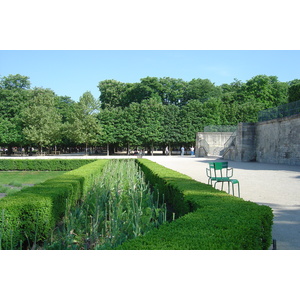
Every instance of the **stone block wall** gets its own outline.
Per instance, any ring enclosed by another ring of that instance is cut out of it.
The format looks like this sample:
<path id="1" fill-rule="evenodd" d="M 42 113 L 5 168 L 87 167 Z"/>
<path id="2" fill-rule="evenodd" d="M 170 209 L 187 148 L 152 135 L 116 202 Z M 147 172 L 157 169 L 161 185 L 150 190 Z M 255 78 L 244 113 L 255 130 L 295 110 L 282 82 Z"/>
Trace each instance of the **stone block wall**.
<path id="1" fill-rule="evenodd" d="M 231 133 L 215 133 L 209 132 L 197 134 L 196 149 L 196 154 L 200 152 L 198 147 L 200 138 L 205 139 L 209 145 L 209 151 L 208 155 L 216 155 L 216 148 L 224 159 L 238 161 L 254 161 L 268 163 L 274 163 L 294 165 L 300 165 L 300 114 L 293 116 L 255 123 L 239 123 L 234 141 L 228 149 L 220 150 L 221 145 L 224 145 L 231 135 Z"/>
<path id="2" fill-rule="evenodd" d="M 229 139 L 232 134 L 232 132 L 200 132 L 196 134 L 196 139 L 195 156 L 198 157 L 205 156 L 205 154 L 209 156 L 221 156 L 223 153 L 224 149 L 224 145 L 228 139 Z M 204 150 L 205 149 L 202 148 L 208 148 L 206 154 Z M 204 144 L 203 141 L 207 141 Z M 205 144 L 207 143 L 208 145 Z"/>
<path id="3" fill-rule="evenodd" d="M 280 163 L 294 165 L 300 165 L 300 114 L 292 116 L 263 122 L 256 123 L 256 161 L 260 162 L 273 163 Z"/>

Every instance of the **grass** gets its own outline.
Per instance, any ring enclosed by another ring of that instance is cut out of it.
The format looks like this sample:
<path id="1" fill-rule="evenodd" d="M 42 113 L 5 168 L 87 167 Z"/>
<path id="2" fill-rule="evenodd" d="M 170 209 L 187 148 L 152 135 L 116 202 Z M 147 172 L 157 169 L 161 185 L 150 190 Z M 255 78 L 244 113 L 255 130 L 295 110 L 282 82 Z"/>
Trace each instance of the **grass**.
<path id="1" fill-rule="evenodd" d="M 4 193 L 7 195 L 17 192 L 21 189 L 26 187 L 29 185 L 34 185 L 40 183 L 57 176 L 66 172 L 64 171 L 0 171 L 0 193 Z"/>

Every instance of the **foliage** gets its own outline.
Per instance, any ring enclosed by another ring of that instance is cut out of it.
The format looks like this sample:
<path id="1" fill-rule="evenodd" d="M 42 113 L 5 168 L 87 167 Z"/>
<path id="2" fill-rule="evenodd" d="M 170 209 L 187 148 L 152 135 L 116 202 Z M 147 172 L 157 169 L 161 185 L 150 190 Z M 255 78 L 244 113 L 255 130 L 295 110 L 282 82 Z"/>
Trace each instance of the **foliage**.
<path id="1" fill-rule="evenodd" d="M 20 127 L 17 126 L 20 125 L 15 123 L 17 122 L 14 122 L 6 118 L 2 118 L 4 119 L 0 119 L 0 144 L 8 145 L 13 143 L 18 144 L 22 141 L 22 136 L 21 132 Z"/>
<path id="2" fill-rule="evenodd" d="M 93 178 L 97 176 L 107 162 L 107 160 L 98 160 L 74 170 L 23 190 L 17 193 L 2 198 L 0 204 L 0 243 L 1 248 L 8 249 L 18 248 L 20 243 L 30 245 L 39 241 L 43 241 L 48 236 L 55 225 L 62 217 L 66 211 L 67 205 L 74 206 L 78 200 L 85 196 L 90 189 L 93 182 Z"/>
<path id="3" fill-rule="evenodd" d="M 261 205 L 232 196 L 224 192 L 215 189 L 209 185 L 201 183 L 191 179 L 187 176 L 166 168 L 148 160 L 140 159 L 138 161 L 148 180 L 160 190 L 160 193 L 164 193 L 164 198 L 169 208 L 175 213 L 176 219 L 172 222 L 161 225 L 158 229 L 153 230 L 146 235 L 124 243 L 116 249 L 129 250 L 149 250 L 153 249 L 166 250 L 170 249 L 175 250 L 217 250 L 234 249 L 238 250 L 245 249 L 268 249 L 271 243 L 271 230 L 273 215 L 271 208 L 267 206 Z"/>
<path id="4" fill-rule="evenodd" d="M 55 230 L 50 241 L 46 242 L 44 249 L 109 249 L 114 248 L 128 239 L 143 235 L 152 229 L 160 225 L 164 220 L 165 209 L 158 204 L 157 197 L 157 193 L 154 193 L 146 183 L 143 175 L 136 164 L 134 160 L 110 160 L 101 173 L 95 180 L 91 189 L 84 200 L 75 207 L 68 210 L 64 216 L 63 225 Z"/>
<path id="5" fill-rule="evenodd" d="M 34 160 L 28 159 L 0 159 L 0 171 L 16 170 L 49 171 L 68 171 L 76 169 L 91 162 L 96 161 L 92 159 L 32 159 Z"/>
<path id="6" fill-rule="evenodd" d="M 186 92 L 186 99 L 192 100 L 197 100 L 201 102 L 203 102 L 207 101 L 212 98 L 215 98 L 221 96 L 221 89 L 217 87 L 208 79 L 202 79 L 198 78 L 200 79 L 192 79 L 188 84 Z"/>
<path id="7" fill-rule="evenodd" d="M 179 116 L 180 112 L 180 108 L 177 106 L 173 104 L 169 105 L 167 105 L 163 106 L 163 112 L 162 129 L 163 135 L 162 140 L 162 144 L 167 145 L 169 145 L 168 146 L 170 150 L 173 145 L 179 144 L 181 140 L 180 129 L 180 118 Z"/>
<path id="8" fill-rule="evenodd" d="M 300 80 L 296 81 L 295 79 L 289 87 L 288 92 L 288 101 L 291 102 L 300 101 Z"/>
<path id="9" fill-rule="evenodd" d="M 10 75 L 2 77 L 0 80 L 0 87 L 3 89 L 9 90 L 22 89 L 30 89 L 30 85 L 31 85 L 29 78 L 30 77 L 19 75 L 21 74 L 11 75 L 10 73 Z"/>
<path id="10" fill-rule="evenodd" d="M 218 249 L 268 249 L 271 243 L 271 229 L 273 216 L 272 211 L 269 207 L 246 201 L 215 189 L 209 185 L 197 182 L 187 176 L 164 167 L 146 159 L 139 159 L 138 163 L 146 178 L 159 192 L 168 207 L 168 220 L 173 222 L 165 223 L 156 229 L 156 221 L 150 226 L 152 230 L 145 235 L 140 235 L 145 230 L 136 223 L 138 219 L 147 227 L 146 219 L 152 219 L 158 216 L 157 206 L 150 205 L 153 209 L 147 209 L 140 215 L 140 208 L 133 210 L 132 218 L 122 220 L 119 225 L 132 230 L 128 236 L 137 238 L 125 242 L 116 249 L 183 249 L 207 250 Z M 138 183 L 136 175 L 128 176 L 127 180 L 123 181 L 124 176 L 110 169 L 106 172 L 116 177 L 108 188 L 93 185 L 96 181 L 99 185 L 99 178 L 109 160 L 97 160 L 78 169 L 71 171 L 13 195 L 3 198 L 0 204 L 0 246 L 4 249 L 10 249 L 35 246 L 38 242 L 50 237 L 51 230 L 62 216 L 71 217 L 65 212 L 70 212 L 79 218 L 76 222 L 89 223 L 88 238 L 84 237 L 85 233 L 79 230 L 79 224 L 75 224 L 75 219 L 71 218 L 65 230 L 66 235 L 65 243 L 69 241 L 75 247 L 81 241 L 89 248 L 91 243 L 98 244 L 99 248 L 113 247 L 123 242 L 125 237 L 114 227 L 117 221 L 117 216 L 121 215 L 132 206 L 125 200 L 136 197 L 124 195 L 120 192 L 133 185 L 130 193 L 135 193 Z M 104 229 L 100 235 L 94 230 L 101 220 L 106 220 Z M 80 198 L 87 201 L 86 206 L 72 210 Z M 97 210 L 95 206 L 95 200 L 100 201 L 102 209 Z M 114 200 L 102 201 L 108 194 L 112 195 Z M 145 185 L 137 194 L 147 194 Z M 129 205 L 128 209 L 118 210 L 122 205 Z M 114 245 L 112 241 L 113 233 L 117 234 Z M 103 179 L 107 181 L 111 176 L 103 175 Z M 104 219 L 102 215 L 104 211 L 108 213 Z M 127 176 L 128 166 L 123 169 Z M 94 188 L 97 194 L 90 193 Z M 112 206 L 118 209 L 112 211 Z M 83 210 L 88 213 L 82 215 Z"/>
<path id="11" fill-rule="evenodd" d="M 126 129 L 127 122 L 124 116 L 126 112 L 118 106 L 114 108 L 106 108 L 101 110 L 97 117 L 101 126 L 101 133 L 98 137 L 98 141 L 101 145 L 106 144 L 108 149 L 108 153 L 110 153 L 110 144 L 122 144 L 122 142 L 125 138 L 127 130 Z"/>
<path id="12" fill-rule="evenodd" d="M 134 83 L 125 83 L 111 79 L 98 82 L 100 97 L 97 101 L 90 92 L 85 92 L 77 103 L 67 96 L 58 96 L 51 90 L 38 88 L 30 89 L 29 77 L 18 74 L 0 78 L 0 146 L 7 146 L 10 153 L 13 146 L 56 146 L 60 147 L 81 146 L 106 146 L 111 154 L 116 146 L 131 148 L 176 147 L 183 145 L 189 146 L 195 142 L 195 134 L 208 125 L 236 125 L 240 122 L 257 122 L 259 111 L 294 101 L 299 100 L 299 79 L 288 82 L 280 82 L 276 76 L 258 75 L 253 77 L 245 82 L 236 79 L 231 83 L 217 86 L 208 79 L 195 78 L 189 81 L 167 77 L 160 78 L 147 76 Z"/>
<path id="13" fill-rule="evenodd" d="M 55 107 L 55 99 L 54 94 L 51 90 L 38 89 L 33 90 L 33 98 L 31 98 L 28 104 L 22 111 L 21 115 L 24 126 L 23 131 L 25 138 L 28 142 L 40 146 L 41 152 L 43 146 L 48 146 L 55 143 L 59 138 L 61 126 L 61 117 L 58 113 Z"/>
<path id="14" fill-rule="evenodd" d="M 105 80 L 100 82 L 99 81 L 98 87 L 101 93 L 100 98 L 101 104 L 101 108 L 124 106 L 122 102 L 124 95 L 125 92 L 127 88 L 127 85 L 121 82 L 114 80 Z"/>
<path id="15" fill-rule="evenodd" d="M 69 118 L 68 122 L 66 122 L 64 128 L 67 132 L 68 136 L 74 143 L 79 144 L 85 144 L 87 149 L 87 145 L 95 145 L 101 132 L 101 128 L 97 118 L 99 104 L 90 92 L 85 92 L 80 98 L 79 102 L 74 104 L 74 108 Z"/>
<path id="16" fill-rule="evenodd" d="M 153 154 L 153 148 L 154 144 L 158 144 L 162 142 L 163 133 L 162 128 L 162 120 L 163 116 L 161 112 L 162 112 L 163 108 L 162 104 L 155 99 L 151 98 L 151 99 L 143 101 L 140 106 L 141 112 L 139 119 L 138 125 L 137 125 L 140 130 L 139 134 L 140 134 L 139 138 L 142 142 L 143 145 L 151 146 L 151 151 Z"/>

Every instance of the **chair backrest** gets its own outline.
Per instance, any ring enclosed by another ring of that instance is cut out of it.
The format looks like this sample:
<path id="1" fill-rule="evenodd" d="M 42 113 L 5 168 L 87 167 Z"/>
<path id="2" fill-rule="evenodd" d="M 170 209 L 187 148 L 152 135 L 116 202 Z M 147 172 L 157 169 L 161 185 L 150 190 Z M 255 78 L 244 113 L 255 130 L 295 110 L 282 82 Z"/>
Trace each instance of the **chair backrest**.
<path id="1" fill-rule="evenodd" d="M 216 170 L 227 169 L 228 167 L 228 162 L 215 162 L 214 165 Z"/>
<path id="2" fill-rule="evenodd" d="M 209 163 L 209 169 L 207 169 L 207 175 L 210 177 L 231 177 L 232 175 L 232 168 L 228 168 L 228 162 L 211 162 L 213 163 Z M 228 171 L 231 170 L 231 175 L 229 175 Z M 209 175 L 208 173 L 209 171 Z"/>
<path id="3" fill-rule="evenodd" d="M 208 177 L 210 177 L 214 176 L 215 171 L 215 167 L 214 163 L 209 163 L 209 167 L 210 168 L 206 169 L 206 173 Z"/>
<path id="4" fill-rule="evenodd" d="M 215 162 L 214 165 L 214 169 L 215 177 L 228 177 L 228 162 Z"/>
<path id="5" fill-rule="evenodd" d="M 215 163 L 209 163 L 209 167 L 210 169 L 214 169 L 215 167 Z"/>

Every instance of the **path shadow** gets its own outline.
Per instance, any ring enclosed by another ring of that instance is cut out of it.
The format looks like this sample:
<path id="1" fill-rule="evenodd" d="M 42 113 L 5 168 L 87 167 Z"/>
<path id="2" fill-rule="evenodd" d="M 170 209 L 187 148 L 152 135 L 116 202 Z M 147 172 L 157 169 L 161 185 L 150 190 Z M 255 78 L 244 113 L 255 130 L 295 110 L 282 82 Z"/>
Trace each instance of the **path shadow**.
<path id="1" fill-rule="evenodd" d="M 259 204 L 266 205 L 272 208 L 274 215 L 272 230 L 272 238 L 277 241 L 277 250 L 300 250 L 300 205 L 296 205 L 290 206 L 288 208 L 281 205 L 266 203 L 260 203 L 256 202 Z"/>
<path id="2" fill-rule="evenodd" d="M 205 159 L 198 158 L 200 159 L 195 161 L 201 163 L 210 163 L 214 161 L 219 162 L 228 162 L 229 166 L 230 167 L 238 169 L 251 170 L 260 170 L 281 171 L 289 171 L 298 172 L 300 173 L 300 166 L 295 165 L 279 164 L 266 163 L 254 162 L 242 162 L 226 160 L 219 157 L 208 157 L 211 159 Z M 296 178 L 300 178 L 300 174 L 298 177 L 297 175 Z"/>

